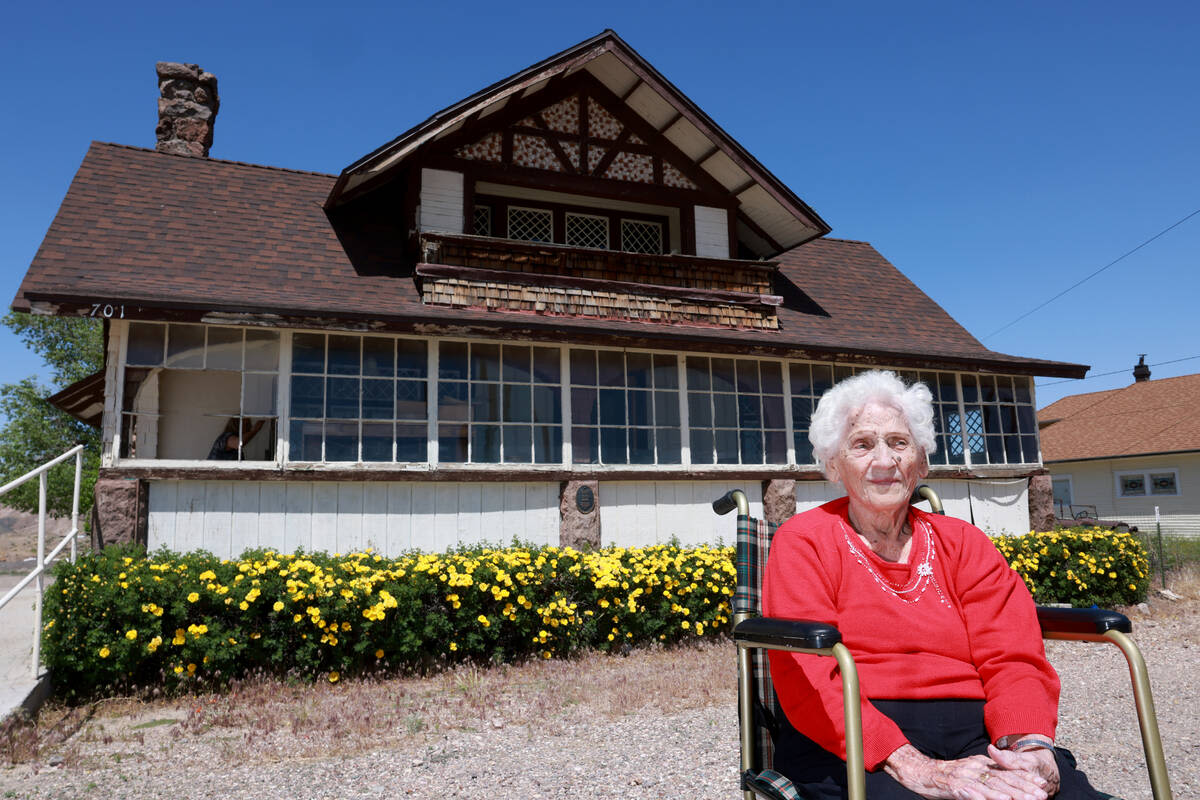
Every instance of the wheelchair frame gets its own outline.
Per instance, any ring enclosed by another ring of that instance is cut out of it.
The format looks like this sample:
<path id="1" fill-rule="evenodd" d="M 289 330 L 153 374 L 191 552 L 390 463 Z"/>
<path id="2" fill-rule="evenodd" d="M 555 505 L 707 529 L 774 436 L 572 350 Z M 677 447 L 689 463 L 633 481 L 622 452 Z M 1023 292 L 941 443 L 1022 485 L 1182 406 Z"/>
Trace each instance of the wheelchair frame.
<path id="1" fill-rule="evenodd" d="M 835 658 L 842 676 L 847 758 L 847 787 L 849 800 L 866 800 L 859 682 L 853 658 L 835 626 L 818 622 L 762 618 L 758 609 L 742 600 L 742 566 L 751 560 L 740 537 L 738 543 L 739 585 L 733 601 L 733 636 L 738 652 L 739 724 L 741 755 L 741 777 L 744 800 L 773 799 L 783 796 L 770 790 L 755 789 L 751 784 L 762 769 L 762 757 L 756 746 L 755 697 L 752 650 L 759 649 L 800 652 Z M 1172 798 L 1147 668 L 1139 648 L 1128 636 L 1132 629 L 1130 619 L 1116 612 L 1099 608 L 1076 609 L 1038 606 L 1037 615 L 1044 639 L 1110 643 L 1118 647 L 1128 663 L 1153 800 L 1168 800 Z M 748 498 L 741 490 L 732 490 L 711 503 L 715 512 L 722 515 L 736 509 L 740 520 L 751 521 Z M 945 514 L 936 492 L 924 484 L 914 491 L 913 503 L 928 500 L 934 513 Z"/>

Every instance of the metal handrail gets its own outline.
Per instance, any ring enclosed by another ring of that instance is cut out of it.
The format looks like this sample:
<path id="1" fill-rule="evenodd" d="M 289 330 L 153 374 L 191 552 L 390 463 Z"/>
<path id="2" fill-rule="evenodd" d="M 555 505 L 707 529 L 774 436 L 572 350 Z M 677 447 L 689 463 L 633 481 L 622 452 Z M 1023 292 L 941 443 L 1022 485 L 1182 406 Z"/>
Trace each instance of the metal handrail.
<path id="1" fill-rule="evenodd" d="M 77 558 L 78 517 L 79 507 L 83 444 L 79 444 L 61 455 L 0 487 L 0 496 L 37 476 L 39 483 L 38 544 L 37 560 L 33 570 L 20 581 L 0 599 L 1 609 L 30 583 L 36 580 L 37 586 L 35 597 L 35 624 L 32 655 L 32 673 L 35 680 L 39 675 L 42 626 L 42 605 L 44 590 L 43 576 L 46 567 L 62 550 L 69 543 L 72 564 Z M 49 470 L 62 463 L 74 455 L 75 467 L 71 530 L 47 555 L 45 549 L 47 486 L 47 474 Z"/>

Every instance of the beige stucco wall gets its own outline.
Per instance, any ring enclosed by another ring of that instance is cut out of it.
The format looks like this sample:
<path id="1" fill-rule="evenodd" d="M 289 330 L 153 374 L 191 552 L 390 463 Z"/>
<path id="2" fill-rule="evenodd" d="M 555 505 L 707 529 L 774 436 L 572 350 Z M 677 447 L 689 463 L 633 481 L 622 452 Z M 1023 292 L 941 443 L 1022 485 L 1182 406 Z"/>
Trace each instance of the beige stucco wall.
<path id="1" fill-rule="evenodd" d="M 1094 505 L 1100 518 L 1121 520 L 1137 526 L 1143 531 L 1154 529 L 1156 505 L 1160 512 L 1164 534 L 1200 535 L 1200 453 L 1097 460 L 1084 462 L 1050 463 L 1046 465 L 1053 477 L 1070 476 L 1074 505 Z M 1117 497 L 1117 473 L 1138 470 L 1156 471 L 1177 470 L 1179 495 L 1174 496 Z"/>

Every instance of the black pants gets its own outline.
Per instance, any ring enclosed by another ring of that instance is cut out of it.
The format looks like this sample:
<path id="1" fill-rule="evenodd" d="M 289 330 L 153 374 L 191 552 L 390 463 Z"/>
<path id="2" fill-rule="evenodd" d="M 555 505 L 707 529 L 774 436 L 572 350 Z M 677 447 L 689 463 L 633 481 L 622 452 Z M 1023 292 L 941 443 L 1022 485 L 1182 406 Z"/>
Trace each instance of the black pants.
<path id="1" fill-rule="evenodd" d="M 914 747 L 929 757 L 941 760 L 952 760 L 974 755 L 985 755 L 990 739 L 984 726 L 983 700 L 873 700 L 872 705 L 896 722 Z M 846 797 L 846 763 L 795 730 L 785 719 L 776 742 L 774 769 L 788 777 L 805 796 L 818 800 L 839 800 Z M 1074 755 L 1062 748 L 1055 748 L 1061 784 L 1057 800 L 1096 800 L 1103 797 L 1092 788 L 1084 774 L 1077 769 Z M 867 796 L 871 800 L 913 800 L 921 797 L 905 788 L 881 769 L 866 773 Z"/>

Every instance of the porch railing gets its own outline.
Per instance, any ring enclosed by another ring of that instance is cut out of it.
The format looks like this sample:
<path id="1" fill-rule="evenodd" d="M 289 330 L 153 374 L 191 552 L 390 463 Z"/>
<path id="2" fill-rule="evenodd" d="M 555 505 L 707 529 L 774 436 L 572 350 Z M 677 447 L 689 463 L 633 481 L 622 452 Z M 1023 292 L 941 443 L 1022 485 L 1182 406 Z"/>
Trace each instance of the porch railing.
<path id="1" fill-rule="evenodd" d="M 4 595 L 0 602 L 1 609 L 32 582 L 36 582 L 34 630 L 31 667 L 34 680 L 39 676 L 42 627 L 42 605 L 44 590 L 43 574 L 47 565 L 69 544 L 71 562 L 75 561 L 77 553 L 78 520 L 83 444 L 79 444 L 61 455 L 18 478 L 0 487 L 0 496 L 36 477 L 39 481 L 38 533 L 37 557 L 34 569 Z M 50 552 L 46 552 L 47 475 L 50 470 L 73 457 L 75 461 L 74 486 L 70 531 Z"/>

